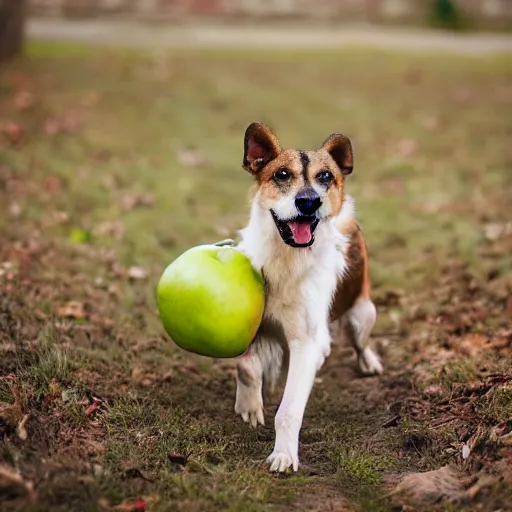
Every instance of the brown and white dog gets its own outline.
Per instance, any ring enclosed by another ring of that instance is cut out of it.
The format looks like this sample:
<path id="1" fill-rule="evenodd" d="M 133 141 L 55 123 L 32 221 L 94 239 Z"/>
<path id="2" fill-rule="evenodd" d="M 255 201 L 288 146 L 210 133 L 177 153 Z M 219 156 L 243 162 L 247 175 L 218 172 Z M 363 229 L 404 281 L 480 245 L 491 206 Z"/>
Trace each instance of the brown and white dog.
<path id="1" fill-rule="evenodd" d="M 383 370 L 378 357 L 366 344 L 376 319 L 376 309 L 370 298 L 370 289 L 367 252 L 363 235 L 354 215 L 354 202 L 344 191 L 345 178 L 353 171 L 353 154 L 350 140 L 344 135 L 336 133 L 327 138 L 320 149 L 311 151 L 284 150 L 275 134 L 262 123 L 251 123 L 245 133 L 243 167 L 256 178 L 257 188 L 252 204 L 249 224 L 241 232 L 241 241 L 237 248 L 251 259 L 253 265 L 264 277 L 266 289 L 266 304 L 262 324 L 248 352 L 238 360 L 235 412 L 254 427 L 264 423 L 263 406 L 263 391 L 272 390 L 280 375 L 284 360 L 289 364 L 284 394 L 275 418 L 276 437 L 274 450 L 267 460 L 271 471 L 283 472 L 291 467 L 297 472 L 299 434 L 305 409 L 317 372 L 330 352 L 331 327 L 337 324 L 355 349 L 361 371 L 366 374 L 380 374 Z"/>

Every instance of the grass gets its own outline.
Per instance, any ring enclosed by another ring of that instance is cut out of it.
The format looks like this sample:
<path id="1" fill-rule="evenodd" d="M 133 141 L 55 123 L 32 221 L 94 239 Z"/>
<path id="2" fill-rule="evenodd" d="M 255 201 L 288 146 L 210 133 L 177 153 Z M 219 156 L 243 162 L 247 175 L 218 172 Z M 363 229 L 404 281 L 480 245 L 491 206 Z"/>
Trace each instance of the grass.
<path id="1" fill-rule="evenodd" d="M 26 441 L 16 436 L 16 425 L 0 424 L 0 464 L 15 468 L 38 492 L 35 500 L 15 486 L 7 510 L 99 511 L 143 497 L 150 510 L 369 510 L 393 510 L 389 492 L 393 475 L 435 469 L 449 462 L 462 466 L 458 445 L 475 435 L 476 426 L 487 429 L 510 418 L 510 351 L 507 318 L 512 252 L 510 235 L 485 236 L 491 223 L 504 230 L 511 216 L 510 59 L 412 55 L 363 50 L 316 52 L 225 51 L 133 52 L 58 44 L 30 44 L 27 58 L 1 71 L 0 81 L 0 247 L 0 417 L 29 413 Z M 301 435 L 301 470 L 297 475 L 273 476 L 260 464 L 273 448 L 273 422 L 279 393 L 266 408 L 266 428 L 251 430 L 233 415 L 234 377 L 232 362 L 202 358 L 179 350 L 164 338 L 155 303 L 155 284 L 166 265 L 190 246 L 234 236 L 247 220 L 250 176 L 241 169 L 243 131 L 255 119 L 272 125 L 286 147 L 317 147 L 331 132 L 342 131 L 353 139 L 357 166 L 347 185 L 368 240 L 374 296 L 380 313 L 374 339 L 384 356 L 386 376 L 359 380 L 337 343 L 321 372 L 308 406 Z M 505 451 L 488 440 L 472 453 L 474 464 L 499 473 Z M 505 476 L 491 498 L 495 510 L 508 501 L 509 483 Z M 483 490 L 472 505 L 486 511 L 491 503 Z M 147 278 L 130 278 L 130 266 L 145 269 Z M 6 122 L 23 128 L 22 138 L 5 128 Z M 18 405 L 12 392 L 13 384 L 20 393 Z M 485 336 L 488 346 L 472 345 Z"/>

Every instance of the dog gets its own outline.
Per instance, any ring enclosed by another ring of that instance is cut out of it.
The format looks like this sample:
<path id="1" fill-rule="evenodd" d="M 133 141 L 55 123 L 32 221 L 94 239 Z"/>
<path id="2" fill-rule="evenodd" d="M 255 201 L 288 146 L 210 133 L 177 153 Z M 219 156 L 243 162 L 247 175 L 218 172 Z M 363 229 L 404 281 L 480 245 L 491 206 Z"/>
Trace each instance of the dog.
<path id="1" fill-rule="evenodd" d="M 249 125 L 245 132 L 243 166 L 255 179 L 257 188 L 252 202 L 248 224 L 241 232 L 237 249 L 248 257 L 265 282 L 266 300 L 262 323 L 249 350 L 237 360 L 235 412 L 254 427 L 264 425 L 263 394 L 273 390 L 286 363 L 288 367 L 284 394 L 275 418 L 276 439 L 273 451 L 266 460 L 271 472 L 298 471 L 299 434 L 305 409 L 317 372 L 330 353 L 332 328 L 337 326 L 355 349 L 360 370 L 365 374 L 381 374 L 383 369 L 379 356 L 366 345 L 376 319 L 376 308 L 371 300 L 367 248 L 361 228 L 355 219 L 354 200 L 344 192 L 345 178 L 353 172 L 353 153 L 350 139 L 338 132 L 329 136 L 318 150 L 307 151 L 283 149 L 275 133 L 264 124 L 256 122 Z"/>

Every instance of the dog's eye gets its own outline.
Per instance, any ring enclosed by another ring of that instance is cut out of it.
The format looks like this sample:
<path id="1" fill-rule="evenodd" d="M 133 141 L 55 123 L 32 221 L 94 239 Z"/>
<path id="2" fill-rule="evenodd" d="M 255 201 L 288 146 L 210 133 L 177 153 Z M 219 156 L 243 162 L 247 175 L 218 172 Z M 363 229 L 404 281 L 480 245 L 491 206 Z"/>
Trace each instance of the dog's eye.
<path id="1" fill-rule="evenodd" d="M 278 181 L 285 181 L 289 179 L 290 177 L 290 173 L 288 170 L 284 169 L 279 169 L 274 175 L 274 179 Z"/>
<path id="2" fill-rule="evenodd" d="M 317 181 L 322 184 L 327 184 L 331 182 L 334 178 L 333 174 L 329 171 L 321 171 L 317 176 Z"/>

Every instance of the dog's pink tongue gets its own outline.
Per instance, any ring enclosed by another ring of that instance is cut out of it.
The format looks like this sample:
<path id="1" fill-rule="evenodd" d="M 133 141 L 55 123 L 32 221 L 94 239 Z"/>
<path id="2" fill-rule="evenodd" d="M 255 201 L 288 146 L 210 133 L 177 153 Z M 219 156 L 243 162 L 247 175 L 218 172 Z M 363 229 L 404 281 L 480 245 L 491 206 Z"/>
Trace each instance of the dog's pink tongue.
<path id="1" fill-rule="evenodd" d="M 312 236 L 311 233 L 311 224 L 309 223 L 289 222 L 288 225 L 292 232 L 294 240 L 297 244 L 305 244 L 310 242 Z"/>

